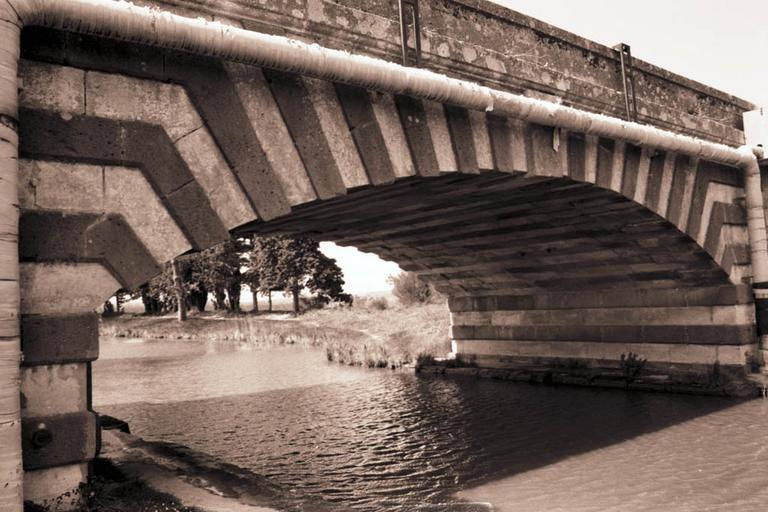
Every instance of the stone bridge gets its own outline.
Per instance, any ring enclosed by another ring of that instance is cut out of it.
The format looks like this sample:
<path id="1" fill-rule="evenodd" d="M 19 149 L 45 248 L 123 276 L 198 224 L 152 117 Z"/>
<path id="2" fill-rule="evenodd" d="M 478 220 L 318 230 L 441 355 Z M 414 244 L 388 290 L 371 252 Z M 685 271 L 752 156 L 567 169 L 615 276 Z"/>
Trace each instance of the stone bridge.
<path id="1" fill-rule="evenodd" d="M 397 2 L 376 0 L 223 2 L 216 0 L 174 1 L 156 5 L 184 17 L 209 19 L 223 25 L 176 17 L 107 0 L 19 2 L 0 10 L 0 80 L 6 92 L 0 98 L 0 367 L 0 509 L 20 511 L 22 450 L 24 499 L 43 503 L 82 482 L 98 447 L 98 422 L 90 403 L 90 362 L 98 358 L 98 320 L 94 310 L 120 288 L 135 288 L 157 274 L 164 262 L 244 233 L 301 235 L 332 241 L 378 254 L 419 275 L 449 297 L 455 351 L 489 368 L 523 363 L 617 365 L 622 355 L 638 354 L 659 372 L 706 374 L 716 365 L 729 375 L 744 376 L 749 358 L 759 356 L 754 298 L 766 274 L 764 216 L 757 161 L 750 151 L 732 149 L 743 143 L 741 115 L 753 105 L 637 60 L 633 65 L 640 122 L 696 139 L 595 115 L 625 116 L 619 56 L 612 50 L 480 0 L 437 1 L 421 6 L 423 66 L 449 78 L 255 33 L 275 34 L 392 62 L 400 55 Z M 261 47 L 266 58 L 246 58 Z M 23 351 L 19 373 L 19 338 Z"/>

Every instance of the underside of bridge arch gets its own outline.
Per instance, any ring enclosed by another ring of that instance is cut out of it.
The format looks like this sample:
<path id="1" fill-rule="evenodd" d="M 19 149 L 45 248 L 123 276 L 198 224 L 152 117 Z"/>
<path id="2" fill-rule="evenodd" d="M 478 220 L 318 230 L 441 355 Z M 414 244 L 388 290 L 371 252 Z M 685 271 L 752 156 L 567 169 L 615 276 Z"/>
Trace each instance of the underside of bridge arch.
<path id="1" fill-rule="evenodd" d="M 417 274 L 447 296 L 452 314 L 451 334 L 457 350 L 490 366 L 541 359 L 583 359 L 595 364 L 617 361 L 631 352 L 659 364 L 741 365 L 755 338 L 752 301 L 748 287 L 729 278 L 732 269 L 745 261 L 731 255 L 721 264 L 669 221 L 618 193 L 571 179 L 491 172 L 479 174 L 409 179 L 387 187 L 355 191 L 344 197 L 298 207 L 292 214 L 268 222 L 258 221 L 239 228 L 239 232 L 315 237 L 375 253 Z"/>

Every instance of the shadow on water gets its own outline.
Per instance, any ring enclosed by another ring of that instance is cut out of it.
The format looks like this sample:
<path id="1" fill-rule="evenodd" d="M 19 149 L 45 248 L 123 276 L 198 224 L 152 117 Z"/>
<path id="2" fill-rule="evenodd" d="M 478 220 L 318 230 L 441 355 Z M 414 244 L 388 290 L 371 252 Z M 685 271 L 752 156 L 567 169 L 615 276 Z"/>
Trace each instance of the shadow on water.
<path id="1" fill-rule="evenodd" d="M 321 495 L 326 501 L 371 510 L 413 509 L 417 504 L 444 502 L 461 489 L 544 467 L 573 456 L 600 449 L 739 405 L 742 401 L 720 398 L 560 387 L 555 388 L 481 380 L 422 377 L 401 373 L 360 370 L 362 378 L 350 381 L 196 400 L 154 404 L 136 403 L 102 407 L 103 412 L 128 420 L 133 431 L 148 439 L 178 442 L 267 478 L 289 493 Z"/>

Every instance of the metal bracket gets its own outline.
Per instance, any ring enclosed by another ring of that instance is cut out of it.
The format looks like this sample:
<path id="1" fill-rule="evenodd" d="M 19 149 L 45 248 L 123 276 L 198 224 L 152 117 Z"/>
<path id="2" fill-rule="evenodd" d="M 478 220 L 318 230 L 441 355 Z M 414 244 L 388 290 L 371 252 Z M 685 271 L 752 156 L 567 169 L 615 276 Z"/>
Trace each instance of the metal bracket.
<path id="1" fill-rule="evenodd" d="M 408 47 L 408 31 L 409 25 L 406 21 L 406 8 L 410 7 L 414 30 L 415 40 L 415 67 L 421 67 L 421 31 L 419 13 L 419 0 L 398 0 L 402 58 L 402 62 L 404 66 L 409 66 Z"/>
<path id="2" fill-rule="evenodd" d="M 626 116 L 628 121 L 638 122 L 637 106 L 634 81 L 631 51 L 630 46 L 624 43 L 620 43 L 612 48 L 619 53 L 621 68 L 622 81 L 626 112 Z"/>

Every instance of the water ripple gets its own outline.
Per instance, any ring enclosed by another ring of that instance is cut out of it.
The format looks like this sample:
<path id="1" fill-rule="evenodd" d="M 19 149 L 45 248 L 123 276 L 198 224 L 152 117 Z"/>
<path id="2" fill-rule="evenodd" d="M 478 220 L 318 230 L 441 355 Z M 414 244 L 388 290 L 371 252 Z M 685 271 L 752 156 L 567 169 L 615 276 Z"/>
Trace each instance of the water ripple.
<path id="1" fill-rule="evenodd" d="M 94 363 L 94 397 L 100 410 L 127 420 L 134 432 L 146 438 L 179 443 L 264 476 L 290 494 L 319 496 L 328 502 L 362 510 L 417 510 L 428 503 L 438 508 L 461 499 L 494 502 L 495 510 L 562 511 L 621 510 L 762 510 L 768 495 L 768 409 L 765 404 L 697 397 L 519 385 L 487 381 L 422 378 L 409 374 L 355 369 L 325 364 L 320 353 L 282 349 L 231 352 L 186 347 L 183 358 L 170 359 L 168 346 L 158 351 L 163 357 L 153 358 L 152 343 L 118 346 L 123 357 L 111 356 Z M 109 342 L 101 350 L 110 352 Z"/>

